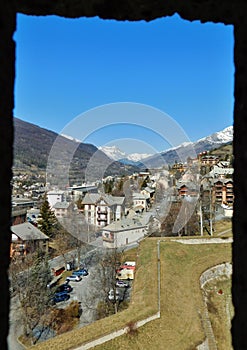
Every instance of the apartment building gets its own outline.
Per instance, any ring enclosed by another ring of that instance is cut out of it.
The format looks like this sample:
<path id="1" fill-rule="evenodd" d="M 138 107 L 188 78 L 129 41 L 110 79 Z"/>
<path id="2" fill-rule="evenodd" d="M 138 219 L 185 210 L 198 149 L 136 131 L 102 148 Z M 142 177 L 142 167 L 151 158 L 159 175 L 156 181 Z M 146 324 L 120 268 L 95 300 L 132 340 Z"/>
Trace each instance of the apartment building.
<path id="1" fill-rule="evenodd" d="M 82 202 L 83 206 L 83 212 L 86 220 L 89 224 L 94 225 L 98 227 L 103 227 L 110 224 L 112 221 L 116 221 L 121 219 L 124 214 L 125 204 L 125 197 L 119 197 L 105 194 L 93 193 L 87 193 L 84 198 Z"/>

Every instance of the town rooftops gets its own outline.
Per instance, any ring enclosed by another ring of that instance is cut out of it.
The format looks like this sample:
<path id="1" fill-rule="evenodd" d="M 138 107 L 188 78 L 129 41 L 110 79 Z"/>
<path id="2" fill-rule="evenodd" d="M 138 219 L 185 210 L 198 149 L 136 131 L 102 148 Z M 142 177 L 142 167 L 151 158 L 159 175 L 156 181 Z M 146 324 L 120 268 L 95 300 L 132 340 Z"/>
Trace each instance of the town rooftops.
<path id="1" fill-rule="evenodd" d="M 68 187 L 68 190 L 71 191 L 78 191 L 83 193 L 85 192 L 89 192 L 93 190 L 97 190 L 97 186 L 94 184 L 84 184 L 80 185 L 73 185 L 72 187 Z"/>
<path id="2" fill-rule="evenodd" d="M 185 187 L 191 190 L 193 189 L 194 190 L 198 190 L 199 192 L 199 183 L 193 182 L 194 181 L 189 181 L 187 182 L 182 182 L 177 185 L 177 188 L 180 189 L 183 187 Z"/>
<path id="3" fill-rule="evenodd" d="M 149 198 L 149 196 L 145 194 L 137 192 L 134 192 L 132 195 L 133 199 L 140 199 L 145 200 Z"/>
<path id="4" fill-rule="evenodd" d="M 104 200 L 108 206 L 117 205 L 123 205 L 125 198 L 126 197 L 119 197 L 105 194 L 93 193 L 87 193 L 84 198 L 82 202 L 84 204 L 92 204 L 96 205 L 102 198 L 103 202 Z"/>
<path id="5" fill-rule="evenodd" d="M 233 183 L 233 179 L 231 178 L 224 178 L 220 179 L 213 179 L 212 183 L 214 184 L 219 183 L 225 184 L 229 183 Z"/>
<path id="6" fill-rule="evenodd" d="M 63 202 L 59 202 L 55 203 L 56 204 L 52 207 L 55 209 L 67 209 L 71 204 L 70 202 L 64 201 Z"/>
<path id="7" fill-rule="evenodd" d="M 151 194 L 152 193 L 156 192 L 155 191 L 154 189 L 149 187 L 145 187 L 144 190 L 145 191 Z"/>
<path id="8" fill-rule="evenodd" d="M 47 195 L 63 195 L 65 192 L 61 190 L 51 190 L 47 192 Z"/>
<path id="9" fill-rule="evenodd" d="M 228 168 L 220 167 L 215 165 L 212 170 L 211 170 L 209 174 L 212 175 L 232 175 L 234 171 L 234 169 L 232 168 Z"/>
<path id="10" fill-rule="evenodd" d="M 23 241 L 38 240 L 47 240 L 50 238 L 42 232 L 36 227 L 30 223 L 26 222 L 24 223 L 12 226 L 11 227 L 11 232 L 18 237 Z"/>
<path id="11" fill-rule="evenodd" d="M 119 232 L 123 231 L 130 230 L 137 228 L 146 228 L 146 224 L 145 224 L 138 218 L 135 217 L 131 218 L 123 218 L 123 219 L 119 221 L 115 221 L 108 225 L 103 228 L 103 231 Z"/>

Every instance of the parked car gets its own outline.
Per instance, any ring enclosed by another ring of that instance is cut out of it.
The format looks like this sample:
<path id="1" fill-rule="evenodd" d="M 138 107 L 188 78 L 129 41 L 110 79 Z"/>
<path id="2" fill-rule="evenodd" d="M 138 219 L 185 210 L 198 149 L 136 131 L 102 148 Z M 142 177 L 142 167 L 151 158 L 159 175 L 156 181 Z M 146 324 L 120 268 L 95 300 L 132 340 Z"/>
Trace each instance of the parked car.
<path id="1" fill-rule="evenodd" d="M 117 300 L 119 300 L 119 293 L 116 289 L 115 294 L 114 291 L 115 290 L 111 289 L 108 294 L 108 298 L 110 301 L 114 301 L 114 299 Z"/>
<path id="2" fill-rule="evenodd" d="M 70 297 L 70 295 L 66 292 L 58 292 L 57 294 L 56 292 L 52 299 L 53 302 L 56 303 L 64 301 L 67 301 Z"/>
<path id="3" fill-rule="evenodd" d="M 136 266 L 136 262 L 134 261 L 126 261 L 121 265 L 124 266 L 131 266 L 135 267 Z"/>
<path id="4" fill-rule="evenodd" d="M 117 288 L 114 293 L 114 289 L 110 289 L 109 293 L 108 294 L 108 299 L 111 301 L 122 301 L 123 299 L 123 294 L 121 293 L 120 292 Z"/>
<path id="5" fill-rule="evenodd" d="M 82 268 L 77 270 L 76 270 L 72 272 L 72 275 L 85 276 L 89 275 L 88 274 L 88 270 L 84 268 Z"/>
<path id="6" fill-rule="evenodd" d="M 73 275 L 73 274 L 69 276 L 66 278 L 66 281 L 73 281 L 78 282 L 82 280 L 82 277 L 77 275 Z"/>
<path id="7" fill-rule="evenodd" d="M 124 288 L 128 288 L 129 287 L 129 283 L 121 280 L 117 280 L 116 283 L 116 287 Z"/>
<path id="8" fill-rule="evenodd" d="M 56 293 L 59 292 L 65 292 L 69 293 L 72 292 L 73 288 L 67 283 L 66 283 L 59 285 L 56 289 Z"/>

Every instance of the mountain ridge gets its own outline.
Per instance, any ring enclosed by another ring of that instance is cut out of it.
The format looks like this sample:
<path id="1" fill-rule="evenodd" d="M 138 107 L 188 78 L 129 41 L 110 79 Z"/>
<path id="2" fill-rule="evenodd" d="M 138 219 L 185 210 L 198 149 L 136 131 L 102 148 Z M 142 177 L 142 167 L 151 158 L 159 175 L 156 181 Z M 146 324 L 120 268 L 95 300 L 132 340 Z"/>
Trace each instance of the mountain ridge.
<path id="1" fill-rule="evenodd" d="M 70 168 L 70 178 L 71 184 L 82 182 L 89 162 L 93 157 L 95 163 L 93 169 L 94 174 L 92 178 L 96 181 L 97 177 L 102 175 L 100 169 L 106 169 L 106 175 L 117 175 L 126 173 L 131 173 L 138 170 L 138 167 L 129 165 L 124 167 L 121 163 L 112 160 L 95 146 L 91 144 L 83 143 L 78 143 L 78 141 L 68 137 L 60 135 L 55 132 L 38 126 L 15 117 L 14 120 L 14 160 L 13 168 L 18 169 L 42 171 L 46 170 L 48 158 L 52 147 L 56 139 L 59 137 L 60 151 L 62 160 L 64 153 L 66 156 L 66 149 L 73 144 L 76 150 L 73 157 Z"/>
<path id="2" fill-rule="evenodd" d="M 135 153 L 126 158 L 126 153 L 120 150 L 115 146 L 108 146 L 108 155 L 103 152 L 104 147 L 97 148 L 95 145 L 80 142 L 67 135 L 59 135 L 55 132 L 24 121 L 18 118 L 14 118 L 14 163 L 13 168 L 18 169 L 35 169 L 38 171 L 45 171 L 47 166 L 47 162 L 50 151 L 55 141 L 59 137 L 61 160 L 64 154 L 66 155 L 66 147 L 72 143 L 77 147 L 70 168 L 70 176 L 71 184 L 76 183 L 84 178 L 87 167 L 94 154 L 93 160 L 94 164 L 92 169 L 94 180 L 102 177 L 100 170 L 106 169 L 104 176 L 111 175 L 122 175 L 132 173 L 144 168 L 157 168 L 174 163 L 176 161 L 186 161 L 188 154 L 191 154 L 191 150 L 196 154 L 217 148 L 233 140 L 233 127 L 230 126 L 220 131 L 204 137 L 194 142 L 187 142 L 154 155 L 148 156 L 146 159 L 144 154 Z M 118 154 L 118 160 L 110 159 L 109 154 L 113 151 Z"/>
<path id="3" fill-rule="evenodd" d="M 216 132 L 209 135 L 199 139 L 193 142 L 185 142 L 175 147 L 170 148 L 159 153 L 154 154 L 147 157 L 142 157 L 143 154 L 140 154 L 140 159 L 137 161 L 125 156 L 124 158 L 120 157 L 127 154 L 115 146 L 101 147 L 102 151 L 106 151 L 106 154 L 113 159 L 117 159 L 124 164 L 130 164 L 135 165 L 135 164 L 139 167 L 159 167 L 165 164 L 170 164 L 176 161 L 185 161 L 188 155 L 194 154 L 195 155 L 204 151 L 209 151 L 216 148 L 220 147 L 225 144 L 232 142 L 233 138 L 233 126 L 229 126 L 220 131 Z"/>

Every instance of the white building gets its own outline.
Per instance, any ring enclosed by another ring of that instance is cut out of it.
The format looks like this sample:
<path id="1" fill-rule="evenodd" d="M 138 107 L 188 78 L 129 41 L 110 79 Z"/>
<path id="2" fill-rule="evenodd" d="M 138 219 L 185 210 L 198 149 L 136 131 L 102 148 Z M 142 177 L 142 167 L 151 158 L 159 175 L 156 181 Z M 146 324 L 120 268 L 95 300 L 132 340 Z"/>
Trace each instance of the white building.
<path id="1" fill-rule="evenodd" d="M 124 214 L 125 197 L 119 197 L 105 194 L 93 193 L 87 193 L 84 198 L 82 202 L 84 209 L 84 214 L 85 218 L 88 223 L 99 227 L 103 227 L 109 224 L 113 221 L 120 220 Z"/>
<path id="2" fill-rule="evenodd" d="M 138 209 L 141 213 L 141 211 L 145 211 L 147 210 L 150 198 L 150 196 L 146 194 L 136 192 L 132 194 L 133 206 L 134 211 L 136 209 Z"/>
<path id="3" fill-rule="evenodd" d="M 233 168 L 221 167 L 217 165 L 214 165 L 212 170 L 209 172 L 209 176 L 211 176 L 213 178 L 225 178 L 227 176 L 232 176 L 234 171 L 234 169 Z"/>
<path id="4" fill-rule="evenodd" d="M 71 202 L 64 201 L 62 202 L 58 202 L 55 204 L 54 204 L 53 208 L 52 208 L 55 214 L 55 215 L 58 219 L 62 217 L 68 216 L 69 214 L 73 212 L 74 208 L 74 204 Z"/>
<path id="5" fill-rule="evenodd" d="M 134 217 L 132 218 L 125 218 L 119 221 L 113 222 L 109 225 L 103 228 L 102 233 L 103 245 L 107 248 L 117 248 L 122 247 L 129 244 L 137 242 L 145 237 L 148 231 L 148 227 L 139 220 Z"/>
<path id="6" fill-rule="evenodd" d="M 62 202 L 65 201 L 65 192 L 60 190 L 56 190 L 58 191 L 48 191 L 47 194 L 47 199 L 51 208 L 58 202 Z"/>

